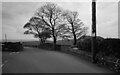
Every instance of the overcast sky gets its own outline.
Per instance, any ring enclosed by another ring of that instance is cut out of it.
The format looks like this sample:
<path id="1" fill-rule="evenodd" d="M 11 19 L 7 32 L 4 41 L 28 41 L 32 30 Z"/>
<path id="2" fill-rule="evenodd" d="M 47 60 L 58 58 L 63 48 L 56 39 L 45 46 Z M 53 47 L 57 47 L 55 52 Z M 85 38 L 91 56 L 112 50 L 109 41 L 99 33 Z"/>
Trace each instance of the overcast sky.
<path id="1" fill-rule="evenodd" d="M 0 25 L 2 28 L 2 34 L 0 33 L 1 34 L 3 39 L 4 39 L 4 35 L 7 34 L 7 38 L 10 39 L 34 39 L 33 36 L 25 35 L 22 33 L 26 30 L 22 28 L 27 21 L 28 23 L 29 18 L 34 14 L 35 10 L 43 4 L 45 3 L 43 2 L 15 2 L 13 1 L 15 0 L 10 0 L 14 2 L 3 2 L 2 1 L 2 5 L 0 2 L 0 7 L 2 7 L 2 18 L 1 17 L 2 21 L 2 26 Z M 97 35 L 99 36 L 106 37 L 110 37 L 117 38 L 118 36 L 118 2 L 115 2 L 111 0 L 113 2 L 97 2 Z M 68 9 L 72 11 L 78 11 L 79 13 L 79 17 L 83 22 L 85 25 L 89 27 L 88 33 L 90 36 L 91 32 L 91 20 L 92 16 L 91 7 L 91 3 L 90 1 L 86 2 L 73 2 L 73 0 L 70 1 L 72 2 L 54 2 L 59 6 L 65 9 Z"/>

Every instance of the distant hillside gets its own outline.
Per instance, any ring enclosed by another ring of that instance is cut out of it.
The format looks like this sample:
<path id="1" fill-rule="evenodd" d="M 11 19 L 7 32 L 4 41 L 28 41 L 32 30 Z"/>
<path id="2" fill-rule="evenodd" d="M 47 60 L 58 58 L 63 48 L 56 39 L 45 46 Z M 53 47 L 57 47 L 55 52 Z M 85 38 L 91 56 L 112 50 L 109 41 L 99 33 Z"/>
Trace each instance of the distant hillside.
<path id="1" fill-rule="evenodd" d="M 73 40 L 59 40 L 58 39 L 57 44 L 62 45 L 72 45 L 73 44 Z"/>
<path id="2" fill-rule="evenodd" d="M 26 42 L 22 42 L 24 46 L 35 46 L 39 44 L 39 41 L 24 41 Z"/>
<path id="3" fill-rule="evenodd" d="M 74 40 L 72 39 L 66 40 L 68 39 L 64 40 L 57 40 L 57 44 L 62 45 L 73 45 Z M 24 46 L 25 44 L 30 45 L 38 45 L 39 43 L 39 41 L 27 41 L 29 42 L 24 42 Z M 93 37 L 89 36 L 85 36 L 80 38 L 76 41 L 79 42 L 80 40 L 87 39 L 91 39 Z M 97 39 L 101 40 L 105 39 L 99 36 L 97 36 Z M 46 40 L 46 43 L 53 43 L 53 41 Z"/>
<path id="4" fill-rule="evenodd" d="M 85 39 L 92 39 L 92 36 L 84 36 L 82 37 L 81 37 L 77 40 L 79 41 Z M 103 40 L 104 38 L 100 36 L 96 36 L 96 39 Z"/>
<path id="5" fill-rule="evenodd" d="M 7 39 L 7 43 L 8 42 L 21 42 L 34 41 L 39 41 L 37 39 L 33 40 L 35 39 Z M 4 40 L 1 40 L 1 42 L 5 42 L 6 40 L 2 39 Z"/>
<path id="6" fill-rule="evenodd" d="M 34 45 L 32 46 L 37 45 L 39 45 L 40 42 L 35 40 L 30 40 L 32 41 L 27 40 L 29 41 L 25 40 L 7 40 L 10 42 L 22 42 L 24 46 L 27 45 Z M 74 40 L 72 39 L 66 40 L 68 39 L 64 40 L 59 40 L 58 39 L 57 44 L 62 45 L 73 45 Z M 92 37 L 90 36 L 85 36 L 80 38 L 76 41 L 78 42 L 83 39 L 88 39 L 86 38 L 90 39 Z M 53 41 L 46 40 L 46 43 L 53 43 Z M 105 39 L 103 38 L 98 36 L 97 38 L 101 39 Z M 4 40 L 3 39 L 3 41 L 4 41 Z"/>
<path id="7" fill-rule="evenodd" d="M 30 45 L 34 46 L 39 45 L 40 42 L 38 41 L 25 41 L 23 42 L 22 42 L 24 46 L 32 46 Z M 62 45 L 72 45 L 73 40 L 59 40 L 58 39 L 57 44 Z M 53 43 L 53 41 L 51 41 L 47 40 L 46 43 Z"/>

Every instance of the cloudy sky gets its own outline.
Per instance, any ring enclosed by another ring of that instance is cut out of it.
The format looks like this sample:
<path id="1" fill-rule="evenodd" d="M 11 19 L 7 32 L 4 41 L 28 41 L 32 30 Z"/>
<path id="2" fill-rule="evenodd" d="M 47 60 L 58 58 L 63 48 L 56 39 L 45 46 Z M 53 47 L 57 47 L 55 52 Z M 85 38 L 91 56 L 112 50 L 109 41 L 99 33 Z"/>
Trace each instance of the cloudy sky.
<path id="1" fill-rule="evenodd" d="M 2 8 L 2 14 L 0 16 L 2 20 L 2 25 L 0 25 L 0 28 L 2 28 L 2 32 L 0 36 L 1 37 L 0 39 L 4 39 L 4 35 L 7 34 L 7 38 L 10 39 L 29 40 L 34 39 L 32 35 L 25 35 L 22 33 L 26 30 L 24 29 L 23 28 L 24 25 L 34 13 L 38 7 L 45 3 L 43 2 L 34 2 L 26 0 L 28 2 L 21 2 L 16 2 L 13 0 L 10 1 L 6 0 L 6 2 L 2 1 L 4 2 L 0 3 L 0 8 Z M 99 2 L 101 0 L 97 0 L 97 35 L 99 36 L 106 37 L 110 37 L 117 38 L 118 36 L 118 2 L 116 1 L 111 0 L 111 2 L 101 2 L 103 1 Z M 79 18 L 83 21 L 85 25 L 89 27 L 88 33 L 90 36 L 91 32 L 91 20 L 92 16 L 91 7 L 91 1 L 82 2 L 76 2 L 76 0 L 64 0 L 64 2 L 54 2 L 59 6 L 65 9 L 68 9 L 72 11 L 78 11 L 79 13 Z M 65 2 L 66 1 L 68 2 Z"/>

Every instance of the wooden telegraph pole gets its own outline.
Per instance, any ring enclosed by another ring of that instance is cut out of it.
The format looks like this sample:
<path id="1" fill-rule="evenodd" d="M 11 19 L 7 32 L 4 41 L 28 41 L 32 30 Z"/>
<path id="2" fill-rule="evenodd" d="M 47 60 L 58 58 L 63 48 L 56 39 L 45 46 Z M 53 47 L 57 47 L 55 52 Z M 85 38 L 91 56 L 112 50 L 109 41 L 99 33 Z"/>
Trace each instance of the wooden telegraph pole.
<path id="1" fill-rule="evenodd" d="M 96 58 L 96 0 L 92 0 L 92 62 L 95 63 L 96 63 L 95 56 Z"/>
<path id="2" fill-rule="evenodd" d="M 5 42 L 7 42 L 7 35 L 5 33 Z"/>

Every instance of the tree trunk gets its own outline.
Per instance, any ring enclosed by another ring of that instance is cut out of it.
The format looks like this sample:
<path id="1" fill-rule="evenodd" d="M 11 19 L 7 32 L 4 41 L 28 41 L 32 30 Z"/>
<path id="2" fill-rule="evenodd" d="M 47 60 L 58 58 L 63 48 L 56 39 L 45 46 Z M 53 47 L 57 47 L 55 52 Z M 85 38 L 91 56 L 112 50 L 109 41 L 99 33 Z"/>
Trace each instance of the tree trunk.
<path id="1" fill-rule="evenodd" d="M 77 41 L 75 33 L 73 33 L 74 37 L 74 47 L 77 43 Z"/>
<path id="2" fill-rule="evenodd" d="M 75 46 L 77 42 L 76 33 L 75 35 L 74 27 L 73 23 L 71 23 L 72 27 L 72 32 L 74 37 L 74 41 L 73 45 Z"/>
<path id="3" fill-rule="evenodd" d="M 53 49 L 56 50 L 56 41 L 57 41 L 56 37 L 54 33 L 54 28 L 52 28 L 52 31 L 53 35 L 52 33 L 53 39 Z"/>
<path id="4" fill-rule="evenodd" d="M 53 49 L 56 50 L 56 38 L 57 37 L 53 36 Z"/>
<path id="5" fill-rule="evenodd" d="M 41 44 L 43 44 L 44 43 L 42 38 L 41 40 Z"/>

